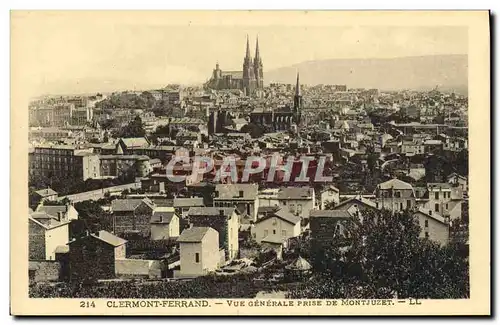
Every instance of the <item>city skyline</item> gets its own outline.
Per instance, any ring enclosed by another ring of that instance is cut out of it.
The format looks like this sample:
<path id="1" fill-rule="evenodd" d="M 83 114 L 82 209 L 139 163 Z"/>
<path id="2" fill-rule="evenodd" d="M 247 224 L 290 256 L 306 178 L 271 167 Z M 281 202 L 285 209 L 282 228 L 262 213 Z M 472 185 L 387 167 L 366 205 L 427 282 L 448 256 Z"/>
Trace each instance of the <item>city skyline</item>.
<path id="1" fill-rule="evenodd" d="M 102 13 L 95 13 L 92 17 L 93 24 L 82 27 L 86 19 L 85 14 L 64 14 L 51 13 L 51 20 L 41 19 L 44 14 L 36 13 L 29 20 L 29 24 L 20 22 L 27 17 L 16 17 L 20 23 L 13 33 L 26 40 L 19 50 L 29 72 L 29 82 L 34 96 L 50 93 L 56 94 L 155 88 L 170 83 L 199 84 L 207 81 L 218 61 L 222 70 L 241 70 L 247 34 L 250 38 L 252 57 L 255 50 L 255 40 L 258 35 L 265 72 L 310 61 L 334 59 L 372 59 L 454 54 L 468 54 L 467 28 L 458 26 L 311 26 L 263 26 L 258 24 L 238 26 L 187 24 L 183 25 L 175 20 L 163 23 L 154 19 L 146 25 L 124 20 L 111 25 Z M 159 13 L 158 17 L 171 18 L 173 13 Z M 29 39 L 36 36 L 44 42 Z"/>

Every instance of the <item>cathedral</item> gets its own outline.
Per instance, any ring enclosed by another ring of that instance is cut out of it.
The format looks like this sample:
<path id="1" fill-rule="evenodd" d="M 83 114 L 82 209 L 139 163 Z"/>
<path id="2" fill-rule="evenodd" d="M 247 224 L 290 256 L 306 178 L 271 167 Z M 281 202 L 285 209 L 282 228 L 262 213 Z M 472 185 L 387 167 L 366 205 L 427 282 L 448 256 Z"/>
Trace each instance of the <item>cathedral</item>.
<path id="1" fill-rule="evenodd" d="M 263 66 L 259 51 L 258 37 L 256 41 L 256 45 L 255 58 L 252 59 L 250 49 L 249 40 L 247 35 L 246 54 L 243 61 L 243 71 L 222 71 L 217 63 L 210 79 L 206 85 L 208 88 L 217 90 L 234 89 L 242 90 L 246 95 L 250 95 L 254 93 L 256 89 L 261 89 L 264 87 L 263 82 Z"/>

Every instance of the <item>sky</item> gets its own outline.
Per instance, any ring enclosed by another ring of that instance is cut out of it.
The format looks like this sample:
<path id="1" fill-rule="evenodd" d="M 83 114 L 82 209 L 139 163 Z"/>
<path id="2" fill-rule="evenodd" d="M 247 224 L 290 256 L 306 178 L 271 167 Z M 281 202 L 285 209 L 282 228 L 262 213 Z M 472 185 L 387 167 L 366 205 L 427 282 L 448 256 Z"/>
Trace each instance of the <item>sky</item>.
<path id="1" fill-rule="evenodd" d="M 446 54 L 468 54 L 467 27 L 456 25 L 438 25 L 427 22 L 408 24 L 403 20 L 392 19 L 392 26 L 368 19 L 350 20 L 335 19 L 335 23 L 324 19 L 277 19 L 268 15 L 242 15 L 240 20 L 234 15 L 202 16 L 163 12 L 151 14 L 137 12 L 89 13 L 63 12 L 21 13 L 12 15 L 12 55 L 17 65 L 13 66 L 12 73 L 22 72 L 34 95 L 49 93 L 76 93 L 160 87 L 170 83 L 201 83 L 208 79 L 217 61 L 222 70 L 241 70 L 247 35 L 249 35 L 252 57 L 255 51 L 255 40 L 258 35 L 264 72 L 306 61 L 341 58 L 382 58 Z"/>

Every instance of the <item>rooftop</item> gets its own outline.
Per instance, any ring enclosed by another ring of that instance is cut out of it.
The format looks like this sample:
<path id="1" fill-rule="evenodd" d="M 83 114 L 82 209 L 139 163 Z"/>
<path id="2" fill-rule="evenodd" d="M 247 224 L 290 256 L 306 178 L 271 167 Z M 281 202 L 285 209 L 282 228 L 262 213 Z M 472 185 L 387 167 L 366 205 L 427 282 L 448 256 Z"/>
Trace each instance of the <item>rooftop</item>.
<path id="1" fill-rule="evenodd" d="M 215 231 L 215 230 L 209 227 L 191 227 L 193 228 L 183 230 L 179 237 L 178 236 L 177 242 L 192 243 L 194 243 L 201 242 L 205 236 L 209 231 Z"/>

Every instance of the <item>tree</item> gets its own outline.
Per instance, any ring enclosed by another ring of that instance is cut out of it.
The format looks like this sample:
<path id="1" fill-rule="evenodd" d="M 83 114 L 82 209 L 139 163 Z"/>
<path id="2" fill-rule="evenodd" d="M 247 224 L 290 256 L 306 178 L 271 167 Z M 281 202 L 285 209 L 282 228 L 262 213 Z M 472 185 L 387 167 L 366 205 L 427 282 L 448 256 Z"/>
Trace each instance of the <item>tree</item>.
<path id="1" fill-rule="evenodd" d="M 138 137 L 144 137 L 146 132 L 143 126 L 142 119 L 138 116 L 136 116 L 133 120 L 118 133 L 120 138 L 121 137 L 125 138 Z"/>
<path id="2" fill-rule="evenodd" d="M 250 123 L 243 126 L 240 131 L 243 133 L 248 133 L 253 138 L 260 138 L 265 133 L 265 129 L 262 127 L 253 123 Z"/>
<path id="3" fill-rule="evenodd" d="M 333 240 L 331 247 L 312 244 L 313 265 L 317 279 L 306 287 L 300 288 L 291 293 L 291 297 L 313 298 L 324 297 L 335 298 L 386 298 L 394 296 L 401 298 L 469 298 L 469 266 L 463 243 L 453 243 L 443 247 L 425 238 L 420 238 L 420 227 L 410 211 L 395 213 L 384 210 L 377 212 L 364 212 L 363 222 L 357 218 L 353 219 L 347 228 L 350 240 L 350 249 L 342 256 L 344 260 L 340 261 L 337 247 L 343 246 L 340 242 Z M 337 280 L 331 281 L 332 273 L 335 269 L 339 271 L 333 277 Z"/>
<path id="4" fill-rule="evenodd" d="M 112 224 L 111 215 L 107 212 L 102 209 L 98 202 L 91 200 L 87 200 L 89 201 L 84 201 L 75 203 L 74 207 L 78 212 L 79 216 L 78 220 L 72 221 L 70 228 L 70 233 L 72 237 L 83 235 L 87 231 L 92 232 L 96 232 L 102 230 L 112 231 Z"/>

